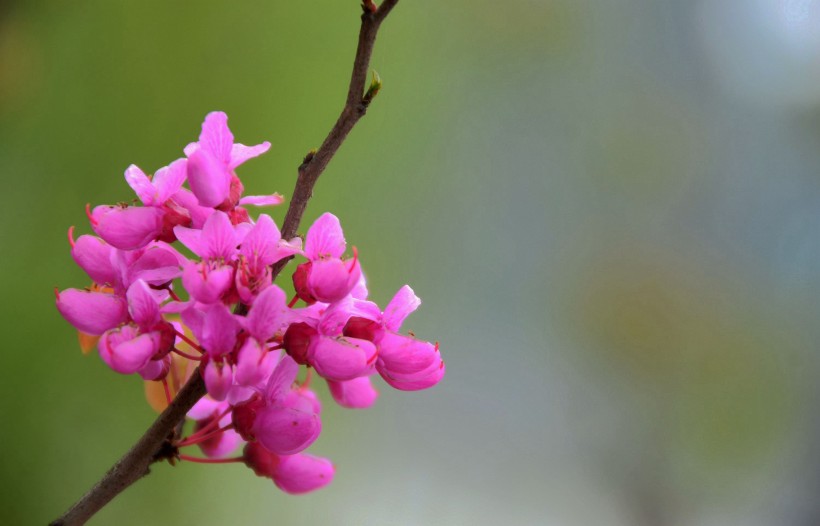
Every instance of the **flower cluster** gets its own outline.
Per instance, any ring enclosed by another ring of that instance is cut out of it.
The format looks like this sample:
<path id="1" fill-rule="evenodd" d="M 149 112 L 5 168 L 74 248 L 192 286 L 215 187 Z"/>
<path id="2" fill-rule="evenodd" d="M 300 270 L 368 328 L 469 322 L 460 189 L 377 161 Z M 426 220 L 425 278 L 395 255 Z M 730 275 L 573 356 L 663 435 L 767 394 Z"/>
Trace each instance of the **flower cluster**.
<path id="1" fill-rule="evenodd" d="M 303 453 L 321 432 L 321 403 L 309 386 L 312 371 L 327 381 L 333 400 L 347 408 L 371 407 L 378 395 L 370 380 L 376 374 L 397 390 L 421 390 L 439 383 L 445 371 L 437 346 L 400 333 L 401 322 L 421 304 L 408 285 L 401 288 L 384 310 L 368 299 L 368 291 L 356 250 L 346 258 L 346 241 L 338 219 L 328 212 L 313 223 L 304 238 L 283 239 L 271 216 L 261 213 L 254 222 L 245 207 L 282 204 L 282 195 L 243 196 L 243 186 L 234 169 L 270 149 L 267 142 L 251 147 L 235 143 L 224 113 L 216 112 L 207 115 L 198 141 L 184 148 L 185 156 L 149 176 L 132 164 L 124 174 L 142 204 L 103 205 L 86 209 L 94 235 L 69 236 L 72 257 L 91 279 L 89 288 L 58 291 L 56 305 L 63 317 L 81 332 L 81 341 L 95 341 L 101 358 L 114 372 L 139 375 L 150 384 L 164 386 L 165 405 L 190 374 L 202 374 L 208 393 L 187 414 L 195 423 L 193 433 L 175 443 L 179 447 L 198 445 L 208 462 L 241 461 L 288 493 L 305 493 L 332 481 L 335 467 L 326 459 Z M 294 296 L 289 302 L 285 290 L 273 283 L 272 265 L 292 256 L 305 259 L 292 273 Z M 241 457 L 225 458 L 245 443 Z M 308 371 L 299 382 L 301 365 Z"/>

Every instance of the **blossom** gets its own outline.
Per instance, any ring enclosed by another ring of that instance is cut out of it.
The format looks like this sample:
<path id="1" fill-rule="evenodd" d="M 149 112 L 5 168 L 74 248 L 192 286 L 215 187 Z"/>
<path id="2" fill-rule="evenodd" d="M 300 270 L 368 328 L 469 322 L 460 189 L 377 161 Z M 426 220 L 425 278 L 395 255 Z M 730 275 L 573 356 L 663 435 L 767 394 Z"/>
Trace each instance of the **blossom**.
<path id="1" fill-rule="evenodd" d="M 243 452 L 245 462 L 258 476 L 271 478 L 278 488 L 290 494 L 301 494 L 316 490 L 332 482 L 335 472 L 335 466 L 327 459 L 302 453 L 291 455 L 279 455 L 272 453 L 259 444 L 251 442 L 246 445 Z"/>
<path id="2" fill-rule="evenodd" d="M 186 415 L 195 422 L 190 436 L 173 440 L 173 448 L 197 446 L 205 456 L 222 462 L 240 461 L 287 493 L 298 494 L 322 488 L 334 479 L 335 469 L 330 460 L 304 452 L 322 433 L 321 402 L 309 385 L 314 372 L 327 382 L 331 397 L 342 407 L 362 409 L 372 406 L 380 396 L 372 380 L 382 378 L 389 386 L 408 391 L 433 387 L 446 372 L 437 345 L 399 332 L 404 319 L 421 304 L 409 285 L 401 288 L 384 310 L 368 299 L 367 284 L 356 249 L 346 258 L 347 243 L 338 217 L 325 212 L 308 228 L 303 247 L 301 238 L 284 239 L 272 216 L 261 214 L 254 220 L 243 206 L 267 206 L 282 203 L 282 195 L 242 196 L 244 188 L 235 170 L 244 162 L 269 150 L 269 142 L 250 147 L 235 143 L 224 112 L 207 114 L 198 141 L 184 148 L 185 156 L 149 175 L 134 164 L 125 169 L 125 180 L 139 198 L 139 204 L 102 205 L 86 209 L 93 234 L 69 235 L 72 259 L 87 273 L 90 286 L 56 291 L 56 306 L 61 315 L 78 330 L 85 349 L 96 347 L 101 359 L 117 374 L 138 374 L 149 383 L 156 407 L 166 407 L 190 374 L 201 374 L 208 392 Z M 274 268 L 281 270 L 291 257 L 299 260 L 290 277 L 296 294 L 291 300 L 275 281 Z M 301 365 L 308 369 L 303 381 L 298 381 Z M 241 457 L 228 457 L 244 443 Z"/>
<path id="3" fill-rule="evenodd" d="M 358 257 L 346 262 L 341 259 L 346 247 L 346 243 L 338 217 L 326 212 L 316 220 L 308 231 L 305 243 L 304 254 L 310 261 L 299 266 L 294 276 L 294 286 L 301 299 L 308 303 L 317 301 L 331 303 L 342 299 L 349 294 L 359 281 L 361 273 Z"/>

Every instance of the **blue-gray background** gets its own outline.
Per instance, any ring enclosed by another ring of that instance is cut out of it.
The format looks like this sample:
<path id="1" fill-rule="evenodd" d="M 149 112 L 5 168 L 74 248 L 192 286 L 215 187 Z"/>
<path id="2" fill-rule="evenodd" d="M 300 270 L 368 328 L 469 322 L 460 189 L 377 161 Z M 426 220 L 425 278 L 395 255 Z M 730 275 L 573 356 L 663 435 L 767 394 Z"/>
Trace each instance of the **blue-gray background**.
<path id="1" fill-rule="evenodd" d="M 376 300 L 384 304 L 404 282 L 412 285 L 425 304 L 404 326 L 423 338 L 440 341 L 449 372 L 438 388 L 405 394 L 382 387 L 375 409 L 353 413 L 325 403 L 325 430 L 312 451 L 333 458 L 338 470 L 333 486 L 305 497 L 287 497 L 240 465 L 159 467 L 95 517 L 95 524 L 608 525 L 808 525 L 820 522 L 820 427 L 817 384 L 820 266 L 820 2 L 809 0 L 403 0 L 384 26 L 371 64 L 384 78 L 384 89 L 320 181 L 306 220 L 329 209 L 341 217 L 349 241 L 358 247 Z M 272 151 L 239 171 L 250 193 L 292 192 L 296 166 L 306 152 L 319 144 L 342 106 L 358 25 L 356 0 L 284 2 L 19 1 L 0 4 L 0 140 L 3 356 L 0 383 L 0 524 L 41 524 L 63 512 L 137 438 L 153 418 L 138 379 L 112 374 L 95 355 L 81 356 L 73 331 L 55 312 L 51 289 L 87 284 L 70 258 L 64 232 L 70 224 L 87 233 L 83 206 L 132 199 L 121 173 L 132 162 L 151 172 L 181 155 L 209 110 L 226 110 L 238 142 L 272 141 Z"/>

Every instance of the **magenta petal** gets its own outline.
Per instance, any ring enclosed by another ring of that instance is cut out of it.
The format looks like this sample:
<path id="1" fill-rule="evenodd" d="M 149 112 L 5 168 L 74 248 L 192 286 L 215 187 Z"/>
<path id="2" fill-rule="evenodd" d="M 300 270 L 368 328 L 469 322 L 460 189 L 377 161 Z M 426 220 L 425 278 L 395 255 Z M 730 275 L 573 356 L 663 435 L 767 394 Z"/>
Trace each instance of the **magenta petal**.
<path id="1" fill-rule="evenodd" d="M 248 338 L 240 350 L 238 354 L 235 376 L 236 383 L 242 386 L 257 386 L 269 377 L 277 363 L 278 357 L 278 352 L 269 352 L 262 348 L 259 343 L 255 338 Z"/>
<path id="2" fill-rule="evenodd" d="M 398 331 L 402 323 L 406 317 L 417 309 L 422 301 L 415 295 L 413 290 L 408 285 L 404 285 L 391 300 L 385 309 L 383 316 L 383 320 L 386 328 L 393 331 Z"/>
<path id="3" fill-rule="evenodd" d="M 360 274 L 360 268 L 354 263 L 353 272 L 348 268 L 352 265 L 337 258 L 314 260 L 307 281 L 310 292 L 317 300 L 328 303 L 336 302 L 348 295 L 358 282 Z"/>
<path id="4" fill-rule="evenodd" d="M 257 413 L 253 426 L 253 432 L 259 442 L 270 452 L 280 455 L 291 455 L 299 452 L 310 446 L 318 437 L 321 431 L 321 420 L 315 413 L 302 411 L 296 408 L 284 407 L 272 407 L 268 406 Z"/>
<path id="5" fill-rule="evenodd" d="M 76 328 L 83 332 L 94 335 L 101 335 L 106 331 L 128 321 L 128 315 L 127 304 L 124 298 L 111 294 L 99 292 L 93 292 L 76 289 L 68 289 L 59 293 L 56 303 L 57 308 L 63 317 Z"/>
<path id="6" fill-rule="evenodd" d="M 140 278 L 150 285 L 161 286 L 182 275 L 181 261 L 187 261 L 175 250 L 170 247 L 157 244 L 146 249 L 128 266 L 128 281 L 132 283 Z"/>
<path id="7" fill-rule="evenodd" d="M 188 211 L 191 218 L 191 224 L 193 228 L 201 229 L 207 219 L 215 210 L 211 207 L 201 206 L 195 195 L 190 191 L 184 188 L 182 188 L 171 197 L 174 202 L 179 206 Z"/>
<path id="8" fill-rule="evenodd" d="M 257 296 L 246 318 L 245 327 L 252 336 L 262 342 L 266 342 L 278 331 L 284 328 L 289 320 L 289 312 L 285 293 L 277 285 L 270 285 Z"/>
<path id="9" fill-rule="evenodd" d="M 210 360 L 204 369 L 203 376 L 208 393 L 212 398 L 218 401 L 224 400 L 230 390 L 233 383 L 233 375 L 231 366 L 228 365 L 218 364 Z"/>
<path id="10" fill-rule="evenodd" d="M 198 444 L 204 455 L 210 458 L 222 458 L 231 454 L 244 442 L 239 434 L 231 429 L 227 429 L 214 437 L 208 439 Z"/>
<path id="11" fill-rule="evenodd" d="M 368 374 L 371 369 L 372 361 L 376 354 L 376 347 L 369 341 L 352 338 L 339 338 L 319 337 L 309 350 L 309 361 L 319 375 L 326 379 L 337 381 L 347 381 Z"/>
<path id="12" fill-rule="evenodd" d="M 306 236 L 305 247 L 305 254 L 309 259 L 314 260 L 324 257 L 340 258 L 343 254 L 345 250 L 346 244 L 341 226 L 338 218 L 330 213 L 325 213 L 317 219 L 309 229 Z"/>
<path id="13" fill-rule="evenodd" d="M 272 478 L 277 487 L 288 494 L 302 494 L 322 488 L 332 482 L 335 472 L 332 462 L 328 459 L 300 453 L 300 454 L 280 457 L 277 465 L 272 471 Z"/>
<path id="14" fill-rule="evenodd" d="M 276 193 L 271 195 L 251 196 L 246 196 L 241 198 L 238 203 L 239 205 L 266 206 L 275 206 L 284 203 L 284 197 L 280 194 Z"/>
<path id="15" fill-rule="evenodd" d="M 438 364 L 432 365 L 423 371 L 412 375 L 407 375 L 393 376 L 387 371 L 379 370 L 385 382 L 397 389 L 405 391 L 413 391 L 426 389 L 434 386 L 440 382 L 446 371 L 446 366 L 442 360 Z"/>
<path id="16" fill-rule="evenodd" d="M 248 146 L 238 143 L 232 145 L 230 156 L 229 169 L 234 169 L 248 160 L 263 154 L 269 150 L 271 145 L 268 141 L 262 143 L 254 146 Z"/>
<path id="17" fill-rule="evenodd" d="M 95 232 L 109 244 L 123 250 L 133 250 L 141 248 L 157 238 L 162 231 L 163 210 L 153 207 L 124 207 L 103 205 L 95 207 L 92 213 L 92 226 Z"/>
<path id="18" fill-rule="evenodd" d="M 386 382 L 397 389 L 406 390 L 416 390 L 428 388 L 438 383 L 444 375 L 444 364 L 437 347 L 428 342 L 418 340 L 386 331 L 379 344 L 379 354 L 376 367 Z"/>
<path id="19" fill-rule="evenodd" d="M 199 148 L 204 149 L 222 164 L 227 165 L 230 160 L 234 137 L 227 124 L 228 118 L 224 112 L 219 111 L 215 111 L 206 115 L 199 138 Z"/>
<path id="20" fill-rule="evenodd" d="M 140 168 L 133 164 L 125 170 L 125 178 L 127 182 L 135 192 L 143 204 L 148 205 L 153 204 L 155 190 L 151 181 L 145 173 Z"/>
<path id="21" fill-rule="evenodd" d="M 227 214 L 220 211 L 215 211 L 208 219 L 203 227 L 200 242 L 204 247 L 204 252 L 200 255 L 205 258 L 208 258 L 229 260 L 236 254 L 239 241 L 237 234 Z"/>
<path id="22" fill-rule="evenodd" d="M 221 266 L 214 268 L 207 262 L 203 262 L 198 264 L 192 263 L 186 266 L 182 275 L 182 283 L 185 288 L 193 298 L 200 302 L 209 304 L 218 302 L 223 294 L 230 288 L 233 280 L 233 267 L 229 266 Z"/>
<path id="23" fill-rule="evenodd" d="M 158 381 L 166 377 L 170 370 L 170 357 L 167 355 L 159 360 L 150 359 L 144 367 L 136 372 L 145 380 L 152 381 Z"/>
<path id="24" fill-rule="evenodd" d="M 378 392 L 373 386 L 369 376 L 363 376 L 352 380 L 341 382 L 327 381 L 330 393 L 336 402 L 343 407 L 352 408 L 368 408 L 372 406 L 378 397 Z"/>
<path id="25" fill-rule="evenodd" d="M 152 181 L 154 192 L 153 205 L 158 206 L 163 204 L 180 190 L 187 177 L 187 159 L 182 158 L 175 161 L 166 167 L 161 168 L 156 172 Z"/>
<path id="26" fill-rule="evenodd" d="M 230 192 L 231 176 L 226 167 L 210 153 L 202 148 L 198 148 L 188 157 L 187 168 L 187 177 L 191 190 L 197 198 L 199 205 L 207 207 L 216 207 L 225 201 Z"/>
<path id="27" fill-rule="evenodd" d="M 206 246 L 202 239 L 202 229 L 191 228 L 180 226 L 176 226 L 173 228 L 174 234 L 178 241 L 198 256 L 203 257 L 203 255 L 206 251 Z"/>
<path id="28" fill-rule="evenodd" d="M 205 420 L 211 418 L 215 413 L 220 412 L 227 408 L 227 405 L 223 402 L 218 402 L 206 396 L 196 402 L 186 414 L 187 417 L 196 420 Z"/>
<path id="29" fill-rule="evenodd" d="M 217 357 L 232 352 L 236 341 L 236 336 L 239 330 L 239 324 L 235 317 L 225 305 L 221 303 L 216 303 L 207 307 L 201 329 L 201 334 L 196 335 L 202 347 L 213 357 Z"/>
<path id="30" fill-rule="evenodd" d="M 275 260 L 277 245 L 281 238 L 279 230 L 269 215 L 265 214 L 261 214 L 256 223 L 245 237 L 240 248 L 240 253 L 253 265 L 260 266 L 266 266 L 272 264 Z"/>
<path id="31" fill-rule="evenodd" d="M 113 285 L 119 281 L 119 274 L 111 261 L 112 247 L 96 236 L 82 235 L 76 240 L 74 245 L 71 250 L 71 254 L 75 261 L 89 276 L 94 282 L 101 285 L 108 284 Z"/>
<path id="32" fill-rule="evenodd" d="M 269 403 L 273 403 L 284 398 L 289 391 L 298 374 L 299 366 L 288 354 L 281 358 L 270 377 L 267 385 L 265 389 L 265 398 Z"/>
<path id="33" fill-rule="evenodd" d="M 98 347 L 101 358 L 114 370 L 122 374 L 133 374 L 144 368 L 157 351 L 160 343 L 159 333 L 153 332 L 142 334 L 134 337 L 134 331 L 131 327 L 127 326 L 121 330 L 109 331 L 99 340 Z"/>
<path id="34" fill-rule="evenodd" d="M 128 309 L 131 317 L 137 325 L 144 329 L 150 329 L 162 320 L 159 309 L 159 305 L 147 284 L 142 280 L 136 280 L 129 288 L 126 294 L 128 302 Z"/>

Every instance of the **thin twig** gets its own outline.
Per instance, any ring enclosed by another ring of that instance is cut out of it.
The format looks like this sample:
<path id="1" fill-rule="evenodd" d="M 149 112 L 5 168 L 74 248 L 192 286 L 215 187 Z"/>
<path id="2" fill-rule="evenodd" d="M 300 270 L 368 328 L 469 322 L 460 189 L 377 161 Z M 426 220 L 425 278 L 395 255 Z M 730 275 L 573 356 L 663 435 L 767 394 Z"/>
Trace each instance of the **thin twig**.
<path id="1" fill-rule="evenodd" d="M 134 446 L 76 503 L 63 515 L 51 523 L 52 526 L 67 526 L 82 525 L 116 496 L 132 484 L 149 473 L 149 465 L 156 461 L 179 456 L 172 443 L 187 412 L 207 391 L 198 367 L 173 401 L 154 422 Z M 289 239 L 295 236 L 308 201 L 312 195 L 314 185 L 353 127 L 365 113 L 377 89 L 365 90 L 370 59 L 380 25 L 400 0 L 384 0 L 377 8 L 371 0 L 364 0 L 358 44 L 345 106 L 336 122 L 319 149 L 306 157 L 299 170 L 296 186 L 281 230 L 283 238 Z M 275 278 L 287 262 L 287 258 L 274 265 L 272 271 Z"/>

